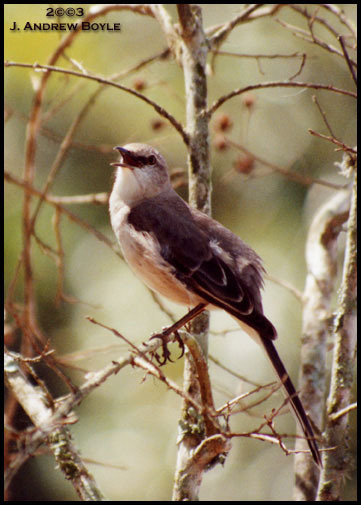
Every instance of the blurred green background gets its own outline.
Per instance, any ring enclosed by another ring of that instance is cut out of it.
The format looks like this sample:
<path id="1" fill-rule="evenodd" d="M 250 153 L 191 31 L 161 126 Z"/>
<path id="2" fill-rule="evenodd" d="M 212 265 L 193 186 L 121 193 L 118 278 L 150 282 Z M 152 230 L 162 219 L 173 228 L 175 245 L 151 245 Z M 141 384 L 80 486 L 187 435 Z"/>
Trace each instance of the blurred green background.
<path id="1" fill-rule="evenodd" d="M 336 137 L 352 147 L 356 142 L 356 106 L 352 97 L 290 87 L 254 91 L 248 98 L 253 104 L 247 107 L 243 94 L 223 104 L 210 123 L 213 216 L 251 245 L 263 259 L 268 273 L 303 290 L 305 275 L 304 247 L 309 223 L 319 205 L 335 191 L 318 185 L 307 187 L 284 178 L 256 161 L 250 175 L 234 169 L 239 153 L 218 143 L 220 115 L 227 114 L 233 124 L 227 136 L 264 160 L 299 173 L 341 184 L 346 183 L 335 164 L 342 156 L 331 144 L 309 135 L 308 128 L 328 134 L 312 96 L 316 94 Z M 65 254 L 65 293 L 80 302 L 55 306 L 57 271 L 54 260 L 33 243 L 33 266 L 40 326 L 60 356 L 66 356 L 84 370 L 96 370 L 127 350 L 108 332 L 85 321 L 86 314 L 118 330 L 137 344 L 170 322 L 143 285 L 111 249 L 63 215 L 61 222 L 62 243 Z M 172 490 L 180 399 L 158 382 L 129 367 L 111 379 L 84 401 L 77 412 L 80 421 L 71 428 L 83 456 L 99 463 L 88 465 L 109 500 L 169 500 Z M 149 143 L 158 148 L 168 161 L 172 173 L 186 166 L 186 150 L 179 135 L 145 103 L 122 91 L 108 87 L 99 94 L 74 137 L 74 143 L 56 177 L 51 193 L 60 197 L 110 191 L 112 182 L 110 162 L 116 159 L 111 147 L 134 141 Z M 292 460 L 275 447 L 241 437 L 232 442 L 233 448 L 225 464 L 207 473 L 201 488 L 200 500 L 290 500 L 292 487 Z M 155 19 L 120 10 L 101 18 L 100 22 L 121 22 L 121 32 L 85 32 L 76 37 L 56 66 L 73 68 L 70 58 L 92 73 L 108 77 L 131 68 L 166 49 L 166 41 Z M 297 80 L 331 85 L 355 91 L 344 60 L 300 39 L 269 17 L 234 28 L 221 50 L 245 54 L 276 54 L 307 53 L 306 65 Z M 48 81 L 43 110 L 43 130 L 37 141 L 35 187 L 41 190 L 62 140 L 73 121 L 99 85 L 67 75 L 53 74 Z M 13 175 L 23 177 L 25 133 L 33 98 L 41 73 L 14 67 L 5 69 L 5 169 Z M 230 91 L 258 82 L 286 80 L 300 69 L 300 59 L 250 59 L 218 55 L 209 71 L 209 104 Z M 9 31 L 15 20 L 20 27 L 27 22 L 46 22 L 46 4 L 5 5 L 5 60 L 46 64 L 65 32 Z M 217 334 L 210 338 L 210 353 L 235 371 L 261 384 L 273 380 L 273 372 L 257 346 L 240 331 L 218 334 L 236 325 L 225 313 L 213 313 L 210 326 Z M 139 90 L 185 123 L 185 103 L 182 70 L 172 58 L 154 61 L 118 81 L 122 84 Z M 264 293 L 265 312 L 279 330 L 278 347 L 292 377 L 297 381 L 301 323 L 301 305 L 285 288 L 267 280 Z M 29 460 L 16 477 L 13 500 L 76 500 L 73 488 L 55 468 L 53 457 L 46 455 Z M 5 187 L 5 295 L 9 288 L 22 247 L 22 189 L 6 182 Z M 217 406 L 251 387 L 209 364 Z M 67 206 L 73 212 L 114 241 L 106 206 L 85 205 Z M 238 4 L 202 5 L 205 28 L 231 20 L 242 6 Z M 53 223 L 54 209 L 43 203 L 36 225 L 36 233 L 48 246 L 56 247 Z M 247 431 L 259 425 L 263 419 L 241 414 L 232 419 L 232 430 Z M 304 19 L 285 7 L 276 17 L 305 29 Z M 183 363 L 181 359 L 163 370 L 181 385 Z M 291 415 L 277 417 L 278 432 L 295 432 Z M 53 376 L 47 377 L 52 392 L 66 393 Z M 356 23 L 356 4 L 342 5 L 350 19 Z M 177 317 L 184 313 L 184 308 L 164 302 Z M 15 288 L 16 301 L 23 302 L 21 278 Z M 283 401 L 276 394 L 267 405 L 267 412 Z M 82 383 L 83 373 L 67 370 L 75 382 Z M 348 483 L 346 499 L 354 499 L 354 482 Z M 173 19 L 177 19 L 175 4 L 166 6 Z M 340 28 L 331 15 L 323 10 L 321 15 Z M 180 184 L 179 193 L 187 199 L 186 184 Z M 330 34 L 321 31 L 320 36 L 335 44 Z M 256 411 L 262 417 L 265 405 Z M 80 4 L 86 11 L 92 6 Z"/>

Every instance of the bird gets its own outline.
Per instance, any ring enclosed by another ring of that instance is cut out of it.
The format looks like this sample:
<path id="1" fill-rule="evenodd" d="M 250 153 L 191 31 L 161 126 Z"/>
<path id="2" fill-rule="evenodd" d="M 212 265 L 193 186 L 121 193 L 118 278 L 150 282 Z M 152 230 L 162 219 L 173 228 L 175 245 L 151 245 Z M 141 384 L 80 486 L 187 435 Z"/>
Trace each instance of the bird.
<path id="1" fill-rule="evenodd" d="M 131 143 L 113 148 L 120 153 L 120 161 L 110 164 L 116 167 L 115 179 L 109 200 L 110 219 L 112 227 L 126 261 L 135 274 L 152 290 L 177 303 L 191 307 L 222 309 L 235 318 L 244 331 L 260 345 L 266 353 L 280 381 L 288 402 L 306 439 L 314 461 L 317 465 L 322 466 L 321 457 L 312 427 L 300 399 L 274 344 L 277 334 L 276 328 L 264 314 L 261 293 L 265 271 L 261 259 L 256 252 L 236 235 L 217 221 L 186 203 L 172 187 L 165 158 L 152 146 L 140 143 Z"/>

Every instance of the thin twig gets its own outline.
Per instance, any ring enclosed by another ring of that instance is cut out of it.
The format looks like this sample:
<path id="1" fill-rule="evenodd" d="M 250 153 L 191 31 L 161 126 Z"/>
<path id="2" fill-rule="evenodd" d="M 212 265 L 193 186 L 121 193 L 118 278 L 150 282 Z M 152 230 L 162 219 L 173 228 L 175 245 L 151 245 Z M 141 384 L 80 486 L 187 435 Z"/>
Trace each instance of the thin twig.
<path id="1" fill-rule="evenodd" d="M 211 117 L 217 109 L 227 101 L 234 97 L 254 90 L 271 88 L 278 87 L 294 87 L 308 89 L 318 89 L 327 91 L 331 91 L 337 93 L 352 97 L 353 98 L 357 98 L 357 93 L 342 89 L 337 88 L 332 85 L 321 84 L 302 82 L 277 81 L 273 82 L 269 82 L 246 86 L 246 87 L 235 90 L 221 97 L 213 103 L 213 105 L 207 110 L 206 114 Z"/>
<path id="2" fill-rule="evenodd" d="M 355 155 L 357 154 L 357 150 L 347 145 L 333 137 L 327 136 L 311 129 L 307 129 L 310 134 L 318 137 L 328 141 L 336 145 L 342 150 L 351 154 Z"/>
<path id="3" fill-rule="evenodd" d="M 313 101 L 316 105 L 328 130 L 332 137 L 336 139 L 336 137 L 333 132 L 329 123 L 327 119 L 325 111 L 322 109 L 316 96 L 314 95 L 313 94 L 312 99 Z"/>
<path id="4" fill-rule="evenodd" d="M 43 65 L 36 63 L 32 64 L 6 61 L 4 64 L 5 67 L 14 67 L 31 68 L 36 71 L 37 70 L 48 72 L 56 72 L 70 75 L 81 78 L 95 81 L 101 84 L 106 84 L 131 94 L 143 101 L 155 109 L 157 113 L 166 119 L 171 123 L 181 136 L 186 146 L 189 144 L 189 139 L 187 134 L 181 124 L 169 113 L 157 103 L 137 91 L 108 79 L 92 74 L 85 74 L 69 69 L 67 69 L 50 65 Z"/>
<path id="5" fill-rule="evenodd" d="M 103 242 L 107 245 L 120 257 L 122 257 L 115 246 L 115 244 L 107 237 L 91 225 L 74 214 L 63 206 L 63 203 L 80 203 L 75 200 L 78 198 L 83 199 L 83 203 L 88 203 L 85 199 L 93 200 L 96 195 L 87 195 L 83 197 L 70 197 L 72 201 L 66 201 L 67 197 L 54 197 L 47 194 L 43 196 L 42 192 L 29 185 L 23 180 L 6 171 L 4 172 L 4 179 L 22 188 L 26 188 L 29 193 L 36 196 L 41 197 L 49 204 L 56 208 L 67 216 L 71 220 L 87 230 L 99 240 Z M 103 195 L 101 199 L 103 201 Z"/>
<path id="6" fill-rule="evenodd" d="M 350 71 L 351 75 L 356 86 L 357 88 L 357 77 L 355 72 L 354 67 L 350 59 L 346 46 L 344 38 L 345 37 L 341 35 L 337 37 L 339 38 L 338 39 L 342 48 L 346 61 Z"/>
<path id="7" fill-rule="evenodd" d="M 228 138 L 224 138 L 226 143 L 234 148 L 243 152 L 247 155 L 251 157 L 255 160 L 264 165 L 272 169 L 272 171 L 276 172 L 284 176 L 289 179 L 304 185 L 309 186 L 313 184 L 317 184 L 334 189 L 343 189 L 343 186 L 327 181 L 300 174 L 278 166 L 252 153 L 243 146 L 228 139 Z"/>

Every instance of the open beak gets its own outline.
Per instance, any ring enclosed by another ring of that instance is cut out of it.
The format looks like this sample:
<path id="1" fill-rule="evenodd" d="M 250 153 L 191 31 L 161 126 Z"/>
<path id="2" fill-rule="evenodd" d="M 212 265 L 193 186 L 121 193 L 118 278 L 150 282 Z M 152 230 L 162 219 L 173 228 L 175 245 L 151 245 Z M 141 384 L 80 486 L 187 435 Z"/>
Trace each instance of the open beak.
<path id="1" fill-rule="evenodd" d="M 118 150 L 122 157 L 122 161 L 110 163 L 111 166 L 118 167 L 123 167 L 132 170 L 138 166 L 139 164 L 135 155 L 129 151 L 122 147 L 116 146 L 118 147 L 114 147 L 114 150 Z"/>

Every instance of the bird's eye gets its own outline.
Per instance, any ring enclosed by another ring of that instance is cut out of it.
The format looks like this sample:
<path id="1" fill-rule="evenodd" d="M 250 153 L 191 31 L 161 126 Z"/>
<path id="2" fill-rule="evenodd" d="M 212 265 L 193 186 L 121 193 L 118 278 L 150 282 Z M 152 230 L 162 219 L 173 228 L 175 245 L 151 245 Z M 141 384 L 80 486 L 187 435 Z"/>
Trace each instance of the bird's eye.
<path id="1" fill-rule="evenodd" d="M 150 155 L 152 156 L 149 156 L 148 161 L 150 165 L 154 165 L 156 163 L 156 159 L 154 155 Z"/>

